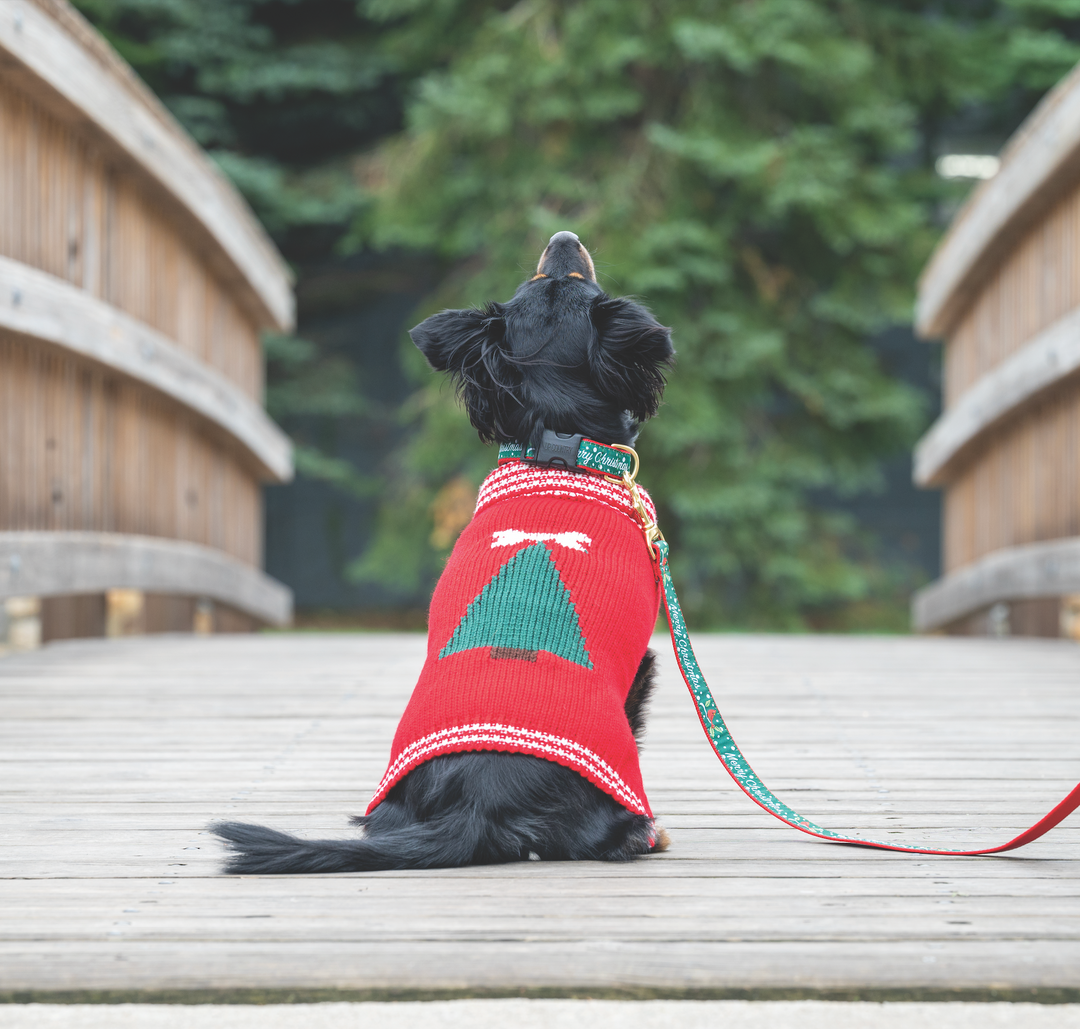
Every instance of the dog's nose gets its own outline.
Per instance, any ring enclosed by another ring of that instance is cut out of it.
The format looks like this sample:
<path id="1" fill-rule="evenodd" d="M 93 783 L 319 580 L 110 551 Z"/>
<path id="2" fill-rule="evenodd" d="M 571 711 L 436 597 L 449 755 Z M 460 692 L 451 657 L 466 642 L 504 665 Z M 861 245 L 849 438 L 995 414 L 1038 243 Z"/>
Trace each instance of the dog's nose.
<path id="1" fill-rule="evenodd" d="M 559 242 L 571 240 L 580 243 L 579 237 L 574 233 L 568 230 L 564 230 L 554 234 L 549 241 L 549 247 Z"/>
<path id="2" fill-rule="evenodd" d="M 537 279 L 573 277 L 596 282 L 595 270 L 591 258 L 575 233 L 564 230 L 553 235 L 543 253 L 537 267 Z"/>

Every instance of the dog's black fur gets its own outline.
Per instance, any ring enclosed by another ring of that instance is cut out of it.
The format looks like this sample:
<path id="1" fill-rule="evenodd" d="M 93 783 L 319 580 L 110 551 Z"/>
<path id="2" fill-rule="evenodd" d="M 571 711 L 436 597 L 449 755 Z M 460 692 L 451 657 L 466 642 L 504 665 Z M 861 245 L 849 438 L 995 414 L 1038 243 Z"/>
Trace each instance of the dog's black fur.
<path id="1" fill-rule="evenodd" d="M 483 310 L 449 310 L 430 316 L 410 334 L 433 368 L 451 374 L 482 440 L 538 446 L 544 429 L 581 434 L 604 443 L 633 444 L 640 423 L 655 414 L 664 385 L 663 370 L 673 357 L 669 330 L 632 299 L 608 297 L 596 283 L 592 260 L 573 232 L 559 232 L 544 249 L 535 276 L 521 285 L 509 303 L 491 303 Z M 529 858 L 629 860 L 667 842 L 646 816 L 634 814 L 573 770 L 529 755 L 483 751 L 436 756 L 399 781 L 370 815 L 351 819 L 365 830 L 359 839 L 309 841 L 259 826 L 220 822 L 209 827 L 232 849 L 225 871 L 241 874 L 323 872 L 442 867 L 515 861 Z M 631 728 L 639 742 L 653 682 L 654 654 L 645 652 L 624 708 Z"/>

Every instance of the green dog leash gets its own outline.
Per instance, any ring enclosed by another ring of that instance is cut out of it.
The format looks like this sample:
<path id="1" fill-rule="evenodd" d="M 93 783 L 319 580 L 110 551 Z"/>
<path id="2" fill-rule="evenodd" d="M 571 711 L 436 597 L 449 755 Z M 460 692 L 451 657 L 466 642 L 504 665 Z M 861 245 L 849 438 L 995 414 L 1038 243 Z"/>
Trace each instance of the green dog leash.
<path id="1" fill-rule="evenodd" d="M 972 850 L 905 846 L 861 837 L 851 837 L 823 827 L 797 813 L 768 789 L 754 771 L 731 736 L 695 656 L 670 573 L 668 545 L 655 522 L 648 514 L 636 485 L 636 476 L 639 465 L 636 453 L 630 448 L 616 447 L 633 456 L 633 469 L 623 471 L 619 479 L 629 492 L 634 509 L 653 557 L 660 583 L 673 647 L 681 674 L 695 704 L 699 720 L 713 750 L 736 784 L 759 806 L 795 829 L 830 842 L 916 854 L 967 856 L 992 854 L 1016 849 L 1042 836 L 1080 806 L 1080 783 L 1047 814 L 1030 828 L 1004 844 Z"/>

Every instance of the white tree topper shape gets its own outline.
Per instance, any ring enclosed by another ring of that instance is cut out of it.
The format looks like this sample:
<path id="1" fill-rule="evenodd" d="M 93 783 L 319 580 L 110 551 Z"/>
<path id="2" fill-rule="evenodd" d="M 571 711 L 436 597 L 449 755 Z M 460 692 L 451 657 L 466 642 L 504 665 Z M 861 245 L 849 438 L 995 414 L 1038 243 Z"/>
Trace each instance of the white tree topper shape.
<path id="1" fill-rule="evenodd" d="M 557 545 L 583 553 L 588 553 L 588 548 L 592 542 L 591 538 L 584 533 L 573 531 L 557 533 L 529 533 L 514 529 L 505 529 L 494 532 L 490 549 L 516 545 L 523 542 L 553 542 Z"/>

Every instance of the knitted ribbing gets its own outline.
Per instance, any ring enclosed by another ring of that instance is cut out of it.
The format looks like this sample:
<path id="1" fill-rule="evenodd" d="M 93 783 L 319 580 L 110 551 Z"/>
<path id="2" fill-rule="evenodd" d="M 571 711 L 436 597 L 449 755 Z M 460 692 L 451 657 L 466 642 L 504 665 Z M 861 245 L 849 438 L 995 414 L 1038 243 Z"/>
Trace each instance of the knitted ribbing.
<path id="1" fill-rule="evenodd" d="M 482 484 L 475 517 L 460 536 L 436 588 L 430 610 L 427 660 L 395 735 L 387 771 L 368 808 L 369 813 L 401 777 L 434 755 L 471 750 L 499 750 L 533 754 L 573 768 L 635 813 L 651 814 L 642 784 L 636 748 L 623 707 L 658 616 L 659 593 L 649 553 L 623 488 L 593 476 L 508 463 L 497 468 Z"/>
<path id="2" fill-rule="evenodd" d="M 521 495 L 563 497 L 568 499 L 593 500 L 634 518 L 633 508 L 626 488 L 601 476 L 553 470 L 522 461 L 510 461 L 502 464 L 485 479 L 480 488 L 475 514 L 484 509 L 487 505 L 508 497 Z M 656 521 L 655 507 L 647 492 L 639 486 L 639 492 L 652 521 Z"/>

